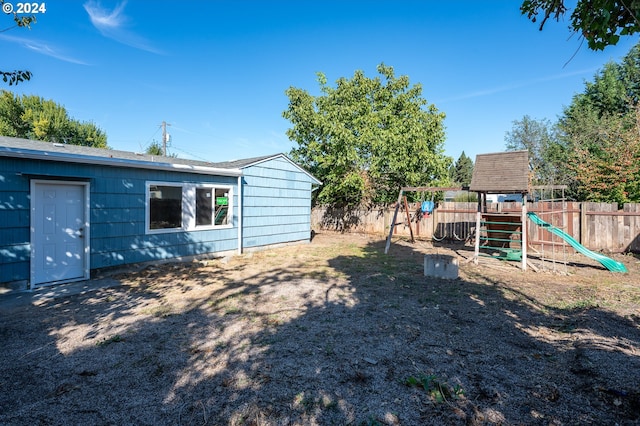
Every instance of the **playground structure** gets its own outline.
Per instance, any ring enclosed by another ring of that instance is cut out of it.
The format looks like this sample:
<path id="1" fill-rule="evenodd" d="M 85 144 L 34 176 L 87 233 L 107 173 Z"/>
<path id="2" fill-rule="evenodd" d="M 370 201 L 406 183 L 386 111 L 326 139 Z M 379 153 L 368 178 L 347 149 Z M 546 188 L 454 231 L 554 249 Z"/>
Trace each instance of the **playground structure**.
<path id="1" fill-rule="evenodd" d="M 598 253 L 592 251 L 583 246 L 572 237 L 561 229 L 554 226 L 542 220 L 535 213 L 531 212 L 527 215 L 535 224 L 558 236 L 572 246 L 575 250 L 584 255 L 601 263 L 604 267 L 613 272 L 620 272 L 624 273 L 628 271 L 625 266 L 620 262 L 616 261 Z"/>
<path id="2" fill-rule="evenodd" d="M 527 151 L 513 151 L 509 152 L 477 155 L 469 190 L 477 192 L 478 198 L 473 262 L 477 264 L 480 256 L 486 256 L 509 260 L 520 260 L 522 270 L 527 270 L 527 234 L 526 230 L 527 210 L 527 197 L 529 190 L 529 167 Z M 487 194 L 503 194 L 521 200 L 521 208 L 520 212 L 489 211 L 487 204 Z"/>
<path id="3" fill-rule="evenodd" d="M 549 225 L 571 232 L 572 224 L 568 214 L 567 203 L 565 195 L 567 185 L 545 185 L 530 187 L 531 194 L 536 207 L 536 216 Z M 540 262 L 540 268 L 555 272 L 567 274 L 568 253 L 570 248 L 566 240 L 549 231 L 548 227 L 535 226 L 529 228 L 530 235 L 529 242 L 531 250 L 535 252 Z M 532 224 L 537 225 L 535 220 L 531 220 L 530 211 L 528 215 Z"/>
<path id="4" fill-rule="evenodd" d="M 563 262 L 566 269 L 566 257 L 565 242 L 578 252 L 601 263 L 604 267 L 613 272 L 627 272 L 626 267 L 621 263 L 587 249 L 562 229 L 544 220 L 533 212 L 527 212 L 527 198 L 530 192 L 541 191 L 543 195 L 540 205 L 544 206 L 547 201 L 552 207 L 549 213 L 553 216 L 560 213 L 560 217 L 564 217 L 562 209 L 565 204 L 564 195 L 564 187 L 529 187 L 529 168 L 527 151 L 512 151 L 508 152 L 477 155 L 475 164 L 470 189 L 478 193 L 478 209 L 476 219 L 476 233 L 473 262 L 477 264 L 480 256 L 484 255 L 507 260 L 519 260 L 524 272 L 529 264 L 527 257 L 528 242 L 527 220 L 558 237 L 559 241 L 550 240 L 553 265 L 556 264 L 556 248 L 559 243 L 565 256 Z M 488 212 L 487 207 L 487 194 L 510 194 L 517 195 L 521 203 L 521 209 L 519 213 Z M 553 194 L 556 189 L 562 191 L 562 197 L 556 200 L 552 194 L 550 200 L 544 200 L 544 193 L 547 189 Z M 560 212 L 553 210 L 556 205 L 562 206 Z M 545 259 L 544 243 L 542 249 L 542 258 Z"/>
<path id="5" fill-rule="evenodd" d="M 628 272 L 623 264 L 586 248 L 570 235 L 571 228 L 566 232 L 565 218 L 567 211 L 564 186 L 542 186 L 530 187 L 528 151 L 512 151 L 508 152 L 477 155 L 471 182 L 469 188 L 419 187 L 402 187 L 399 194 L 385 247 L 385 255 L 388 251 L 400 208 L 404 206 L 411 242 L 415 242 L 412 225 L 412 219 L 406 196 L 407 192 L 432 193 L 431 201 L 423 201 L 415 216 L 419 219 L 422 214 L 433 217 L 439 213 L 433 201 L 435 192 L 465 190 L 477 193 L 477 210 L 475 216 L 475 228 L 466 230 L 474 241 L 474 254 L 471 260 L 477 265 L 481 256 L 519 262 L 523 271 L 530 267 L 535 270 L 550 269 L 556 272 L 566 271 L 569 246 L 579 253 L 599 262 L 612 272 Z M 499 195 L 502 201 L 513 201 L 518 209 L 508 208 L 502 209 L 503 203 L 488 203 L 488 197 Z M 535 259 L 541 262 L 538 266 L 534 265 L 528 255 L 528 248 L 535 253 Z M 530 196 L 536 207 L 533 212 L 528 211 Z M 435 225 L 432 240 L 441 241 L 445 236 L 436 236 Z M 528 229 L 529 222 L 534 226 Z"/>
<path id="6" fill-rule="evenodd" d="M 414 233 L 413 235 L 412 219 L 410 215 L 408 202 L 405 193 L 410 192 L 432 193 L 431 200 L 423 200 L 421 203 L 419 214 L 432 214 L 435 208 L 434 195 L 437 192 L 452 191 L 458 191 L 464 189 L 460 187 L 402 187 L 399 192 L 398 198 L 385 247 L 384 253 L 387 254 L 389 250 L 394 229 L 397 224 L 399 210 L 402 202 L 403 203 L 406 216 L 406 222 L 409 228 L 411 243 L 415 242 Z"/>

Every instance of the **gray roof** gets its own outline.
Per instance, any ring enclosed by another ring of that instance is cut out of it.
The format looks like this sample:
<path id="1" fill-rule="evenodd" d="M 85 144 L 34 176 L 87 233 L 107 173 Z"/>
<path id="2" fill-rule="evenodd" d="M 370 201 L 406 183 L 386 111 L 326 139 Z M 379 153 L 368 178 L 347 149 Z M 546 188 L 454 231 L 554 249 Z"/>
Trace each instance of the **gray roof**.
<path id="1" fill-rule="evenodd" d="M 529 174 L 528 151 L 524 150 L 522 151 L 515 151 L 477 155 L 474 167 L 470 188 L 471 191 L 493 193 L 527 193 L 529 186 Z"/>
<path id="2" fill-rule="evenodd" d="M 254 164 L 269 160 L 270 159 L 282 156 L 285 154 L 274 154 L 276 155 L 271 155 L 234 160 L 224 162 L 216 163 L 219 167 L 244 168 Z"/>
<path id="3" fill-rule="evenodd" d="M 5 148 L 19 150 L 24 150 L 43 151 L 68 155 L 75 155 L 108 159 L 108 158 L 134 161 L 173 164 L 194 165 L 216 167 L 216 164 L 210 162 L 152 155 L 142 153 L 98 148 L 67 144 L 46 142 L 4 136 L 0 136 L 0 148 Z"/>
<path id="4" fill-rule="evenodd" d="M 15 158 L 22 158 L 73 163 L 87 164 L 157 170 L 225 176 L 241 176 L 243 172 L 239 169 L 217 167 L 212 163 L 167 157 L 133 153 L 129 152 L 55 143 L 35 141 L 24 139 L 0 136 L 0 156 Z"/>
<path id="5" fill-rule="evenodd" d="M 34 158 L 44 160 L 107 165 L 113 166 L 168 170 L 175 171 L 217 175 L 236 176 L 242 175 L 242 169 L 273 158 L 283 158 L 308 175 L 317 184 L 322 183 L 309 173 L 291 160 L 285 154 L 279 154 L 222 162 L 211 162 L 153 155 L 124 151 L 38 141 L 12 137 L 0 136 L 0 156 L 11 157 Z"/>

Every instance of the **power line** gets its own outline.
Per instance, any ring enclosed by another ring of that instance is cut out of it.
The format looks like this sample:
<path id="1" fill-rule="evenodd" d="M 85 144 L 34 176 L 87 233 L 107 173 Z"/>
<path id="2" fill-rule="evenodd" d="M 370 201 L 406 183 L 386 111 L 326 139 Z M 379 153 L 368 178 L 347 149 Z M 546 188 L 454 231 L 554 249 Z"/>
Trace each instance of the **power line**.
<path id="1" fill-rule="evenodd" d="M 211 163 L 211 160 L 207 158 L 200 156 L 184 150 L 176 147 L 177 146 L 172 146 L 173 149 L 181 152 L 188 155 L 200 160 Z"/>

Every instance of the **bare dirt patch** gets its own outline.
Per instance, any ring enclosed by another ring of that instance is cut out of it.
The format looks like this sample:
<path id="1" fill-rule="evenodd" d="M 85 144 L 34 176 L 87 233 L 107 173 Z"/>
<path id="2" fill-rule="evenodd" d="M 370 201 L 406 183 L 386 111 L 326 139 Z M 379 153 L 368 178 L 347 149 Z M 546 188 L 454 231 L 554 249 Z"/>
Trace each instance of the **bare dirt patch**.
<path id="1" fill-rule="evenodd" d="M 639 424 L 640 416 L 640 263 L 633 256 L 616 256 L 629 268 L 629 275 L 613 274 L 582 258 L 567 266 L 568 274 L 521 272 L 518 267 L 483 259 L 478 266 L 463 261 L 471 254 L 465 246 L 433 247 L 430 243 L 394 243 L 388 256 L 383 254 L 384 241 L 353 235 L 320 234 L 310 244 L 286 247 L 224 260 L 162 265 L 118 276 L 121 286 L 0 311 L 0 424 L 105 424 L 313 425 L 538 424 Z M 461 258 L 460 279 L 451 282 L 423 276 L 423 253 L 455 254 Z"/>

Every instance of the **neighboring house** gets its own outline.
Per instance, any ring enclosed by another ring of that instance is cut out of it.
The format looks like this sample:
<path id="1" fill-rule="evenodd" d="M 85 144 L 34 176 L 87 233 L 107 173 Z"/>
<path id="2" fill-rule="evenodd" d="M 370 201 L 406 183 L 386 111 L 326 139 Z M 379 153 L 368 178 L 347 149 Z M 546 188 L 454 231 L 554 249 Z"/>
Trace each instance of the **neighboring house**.
<path id="1" fill-rule="evenodd" d="M 493 202 L 497 203 L 506 202 L 522 202 L 523 198 L 522 194 L 487 194 L 486 197 L 487 202 Z"/>
<path id="2" fill-rule="evenodd" d="M 88 279 L 92 270 L 141 262 L 236 253 L 279 244 L 310 241 L 311 191 L 318 180 L 282 154 L 229 162 L 213 163 L 4 137 L 0 136 L 0 283 L 12 283 L 12 288 L 34 288 L 42 285 Z"/>

